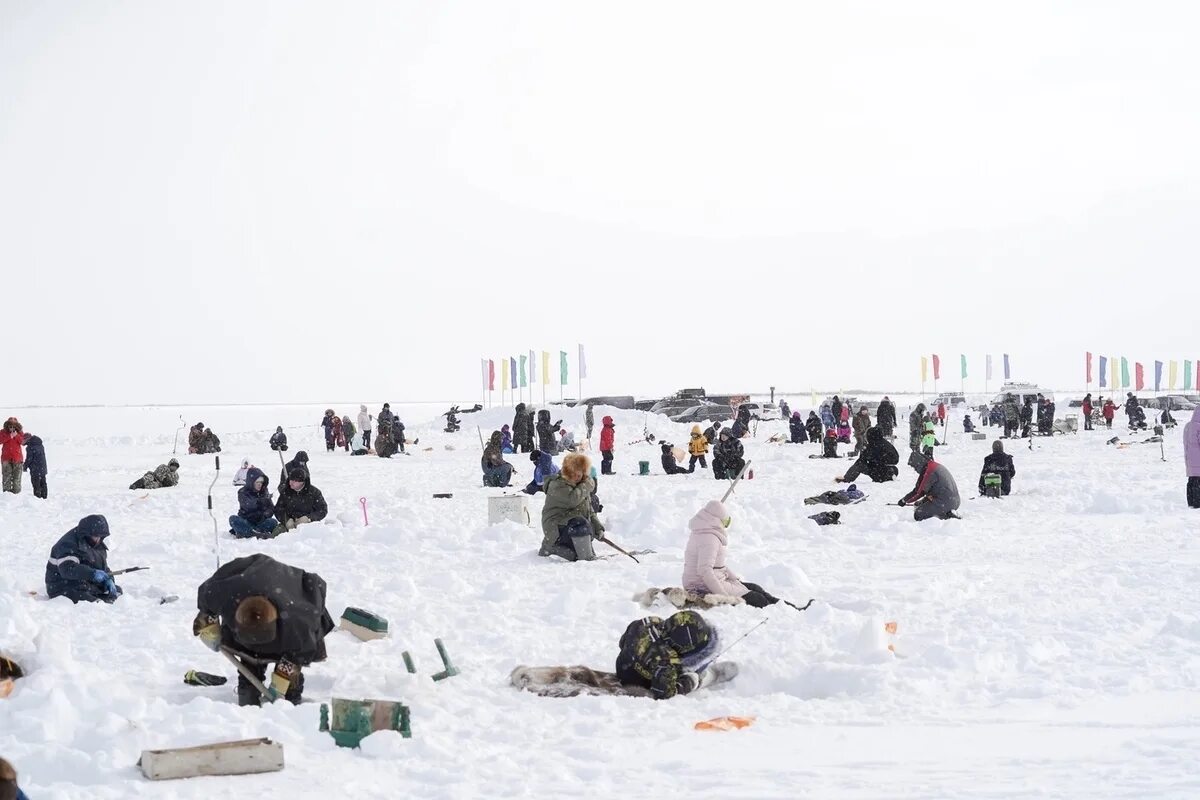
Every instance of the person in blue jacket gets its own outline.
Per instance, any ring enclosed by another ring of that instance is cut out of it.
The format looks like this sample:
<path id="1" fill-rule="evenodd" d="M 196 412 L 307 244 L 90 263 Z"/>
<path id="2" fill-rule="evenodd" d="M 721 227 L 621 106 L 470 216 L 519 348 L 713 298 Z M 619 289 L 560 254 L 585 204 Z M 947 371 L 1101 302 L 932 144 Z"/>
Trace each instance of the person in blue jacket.
<path id="1" fill-rule="evenodd" d="M 263 471 L 254 466 L 247 470 L 245 485 L 238 490 L 239 512 L 229 518 L 230 533 L 237 538 L 271 538 L 275 535 L 278 522 L 274 516 L 275 508 L 269 488 L 269 480 Z"/>
<path id="2" fill-rule="evenodd" d="M 106 518 L 101 515 L 90 515 L 81 519 L 78 525 L 69 531 L 53 546 L 47 563 L 45 577 L 47 592 L 50 598 L 64 596 L 76 603 L 101 601 L 112 604 L 122 593 L 121 588 L 115 584 L 107 562 L 107 547 L 104 540 L 109 536 L 109 527 Z"/>
<path id="3" fill-rule="evenodd" d="M 35 498 L 47 499 L 48 493 L 46 478 L 48 470 L 43 441 L 36 435 L 25 434 L 25 443 L 26 451 L 24 468 L 29 474 Z"/>
<path id="4" fill-rule="evenodd" d="M 559 473 L 559 468 L 553 461 L 551 454 L 535 449 L 530 455 L 530 459 L 535 465 L 533 480 L 522 490 L 526 493 L 532 495 L 544 490 L 545 480 L 551 476 Z"/>

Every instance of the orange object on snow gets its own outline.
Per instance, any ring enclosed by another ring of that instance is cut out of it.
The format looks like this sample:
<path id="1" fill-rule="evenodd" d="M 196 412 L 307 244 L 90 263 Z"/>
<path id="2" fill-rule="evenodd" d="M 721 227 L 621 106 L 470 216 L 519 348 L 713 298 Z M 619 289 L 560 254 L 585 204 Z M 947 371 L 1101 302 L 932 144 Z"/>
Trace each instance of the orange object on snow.
<path id="1" fill-rule="evenodd" d="M 725 716 L 695 723 L 694 729 L 700 731 L 728 731 L 741 729 L 749 726 L 753 724 L 756 718 L 752 717 L 730 716 Z"/>
<path id="2" fill-rule="evenodd" d="M 892 621 L 885 623 L 884 628 L 887 633 L 892 634 L 896 634 L 898 626 L 896 622 Z"/>

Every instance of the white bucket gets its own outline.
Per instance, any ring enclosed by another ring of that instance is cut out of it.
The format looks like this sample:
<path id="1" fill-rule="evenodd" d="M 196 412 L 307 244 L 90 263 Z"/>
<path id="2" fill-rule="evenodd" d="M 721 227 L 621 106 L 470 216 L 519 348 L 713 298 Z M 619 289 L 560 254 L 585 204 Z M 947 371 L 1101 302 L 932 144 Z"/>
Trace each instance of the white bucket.
<path id="1" fill-rule="evenodd" d="M 527 506 L 528 496 L 524 495 L 510 495 L 506 496 L 493 496 L 488 498 L 488 521 L 490 526 L 506 521 L 511 521 L 523 525 L 530 525 L 531 521 Z"/>

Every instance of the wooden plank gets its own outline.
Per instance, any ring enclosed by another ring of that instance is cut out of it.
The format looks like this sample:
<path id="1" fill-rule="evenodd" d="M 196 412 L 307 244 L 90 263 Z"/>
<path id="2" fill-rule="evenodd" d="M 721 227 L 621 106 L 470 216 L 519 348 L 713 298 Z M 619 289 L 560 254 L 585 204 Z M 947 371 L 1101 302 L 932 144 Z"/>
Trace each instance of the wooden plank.
<path id="1" fill-rule="evenodd" d="M 145 777 L 151 780 L 166 780 L 204 776 L 253 774 L 280 771 L 284 768 L 284 757 L 282 745 L 267 738 L 216 743 L 186 748 L 143 751 L 138 763 Z"/>

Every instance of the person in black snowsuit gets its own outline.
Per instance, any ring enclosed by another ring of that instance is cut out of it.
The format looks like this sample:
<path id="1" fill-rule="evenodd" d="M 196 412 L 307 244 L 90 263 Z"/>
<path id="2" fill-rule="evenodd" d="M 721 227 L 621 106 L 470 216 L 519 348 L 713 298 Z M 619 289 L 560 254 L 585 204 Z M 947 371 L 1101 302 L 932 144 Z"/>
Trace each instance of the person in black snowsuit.
<path id="1" fill-rule="evenodd" d="M 737 439 L 744 438 L 749 431 L 748 426 L 744 424 L 740 418 L 735 420 L 729 430 L 732 436 Z"/>
<path id="2" fill-rule="evenodd" d="M 327 659 L 325 638 L 335 627 L 325 605 L 327 585 L 320 576 L 277 561 L 262 553 L 228 561 L 200 586 L 197 593 L 198 613 L 193 622 L 193 634 L 213 650 L 226 650 L 239 659 L 245 668 L 265 685 L 273 700 L 280 696 L 294 704 L 301 703 L 304 685 L 303 667 Z M 237 691 L 239 706 L 259 706 L 263 699 L 260 691 L 239 671 Z M 277 664 L 268 683 L 265 668 L 271 663 Z"/>
<path id="3" fill-rule="evenodd" d="M 804 422 L 798 411 L 793 412 L 789 421 L 790 439 L 790 443 L 806 443 L 808 438 Z"/>
<path id="4" fill-rule="evenodd" d="M 807 430 L 809 442 L 820 443 L 823 436 L 823 426 L 819 417 L 815 411 L 811 411 L 806 421 L 805 426 Z"/>
<path id="5" fill-rule="evenodd" d="M 323 428 L 327 451 L 332 452 L 335 450 L 334 415 L 333 409 L 327 409 L 320 424 Z"/>
<path id="6" fill-rule="evenodd" d="M 275 433 L 271 435 L 269 442 L 271 450 L 275 451 L 284 452 L 288 451 L 288 444 L 287 437 L 281 426 L 277 426 Z"/>
<path id="7" fill-rule="evenodd" d="M 735 423 L 735 429 L 734 436 L 742 438 L 737 432 L 737 425 L 741 425 L 743 433 L 749 431 L 752 419 L 750 410 L 747 405 L 743 404 L 738 407 Z"/>
<path id="8" fill-rule="evenodd" d="M 898 476 L 899 455 L 894 446 L 884 436 L 880 427 L 873 427 L 867 431 L 866 445 L 856 461 L 843 476 L 835 479 L 838 482 L 852 482 L 864 473 L 876 482 L 888 482 Z"/>
<path id="9" fill-rule="evenodd" d="M 722 430 L 713 451 L 713 467 L 714 477 L 718 479 L 736 479 L 745 466 L 744 455 L 744 449 L 740 441 L 733 436 L 729 430 Z"/>
<path id="10" fill-rule="evenodd" d="M 392 423 L 392 437 L 395 448 L 402 453 L 406 453 L 405 447 L 406 441 L 405 430 L 405 425 L 398 417 L 394 417 Z"/>
<path id="11" fill-rule="evenodd" d="M 310 484 L 308 469 L 296 468 L 289 473 L 287 483 L 280 487 L 279 496 L 275 506 L 275 516 L 287 531 L 293 530 L 299 525 L 323 520 L 328 512 L 327 504 L 320 490 Z"/>
<path id="12" fill-rule="evenodd" d="M 384 403 L 380 412 L 376 417 L 376 434 L 377 436 L 385 430 L 390 432 L 392 423 L 395 415 L 391 412 L 389 403 Z"/>
<path id="13" fill-rule="evenodd" d="M 1125 410 L 1128 416 L 1129 426 L 1131 430 L 1142 429 L 1146 429 L 1146 415 L 1137 397 L 1132 393 L 1128 393 L 1125 406 Z"/>
<path id="14" fill-rule="evenodd" d="M 518 403 L 516 407 L 511 430 L 512 434 L 512 443 L 515 452 L 531 452 L 533 448 L 526 440 L 528 436 L 528 419 L 525 403 Z"/>
<path id="15" fill-rule="evenodd" d="M 1004 452 L 1003 443 L 998 440 L 993 442 L 992 453 L 985 458 L 978 484 L 979 493 L 983 496 L 985 489 L 984 476 L 989 473 L 994 473 L 1000 476 L 1001 482 L 1001 496 L 1008 496 L 1011 491 L 1011 482 L 1015 474 L 1015 467 L 1012 456 Z"/>
<path id="16" fill-rule="evenodd" d="M 965 413 L 963 420 L 964 433 L 973 433 L 976 429 L 969 413 Z M 984 414 L 982 419 L 986 420 L 987 418 L 986 414 Z"/>
<path id="17" fill-rule="evenodd" d="M 833 418 L 834 426 L 835 427 L 840 423 L 843 404 L 839 397 L 836 394 L 832 399 L 830 406 L 831 413 Z"/>
<path id="18" fill-rule="evenodd" d="M 704 436 L 710 445 L 713 445 L 717 440 L 722 427 L 722 423 L 718 421 L 714 423 L 704 431 Z"/>
<path id="19" fill-rule="evenodd" d="M 673 452 L 672 445 L 668 443 L 662 443 L 661 448 L 661 463 L 665 474 L 669 475 L 684 474 L 692 474 L 694 471 L 694 462 L 690 469 L 685 469 L 676 462 Z"/>
<path id="20" fill-rule="evenodd" d="M 34 495 L 36 498 L 47 499 L 48 495 L 47 480 L 48 469 L 44 447 L 42 440 L 37 435 L 24 434 L 26 452 L 24 465 L 23 469 L 29 473 Z"/>
<path id="21" fill-rule="evenodd" d="M 101 515 L 90 515 L 81 519 L 78 525 L 63 535 L 53 547 L 46 566 L 45 579 L 47 593 L 50 598 L 65 596 L 75 603 L 100 601 L 112 604 L 123 592 L 114 582 L 108 566 L 106 539 L 110 532 L 106 518 Z"/>
<path id="22" fill-rule="evenodd" d="M 1021 434 L 1021 438 L 1029 438 L 1031 435 L 1031 431 L 1034 415 L 1034 409 L 1033 407 L 1034 397 L 1026 397 L 1024 406 L 1021 409 L 1020 419 L 1022 428 Z"/>
<path id="23" fill-rule="evenodd" d="M 840 458 L 837 452 L 838 438 L 836 428 L 829 428 L 823 438 L 823 458 Z"/>
<path id="24" fill-rule="evenodd" d="M 557 453 L 557 443 L 554 437 L 561 425 L 561 420 L 551 423 L 550 412 L 546 408 L 537 412 L 538 423 L 536 427 L 538 439 L 538 449 L 545 453 Z"/>
<path id="25" fill-rule="evenodd" d="M 716 630 L 695 611 L 681 611 L 664 620 L 651 616 L 630 623 L 620 639 L 620 651 L 616 661 L 616 676 L 622 684 L 650 689 L 653 699 L 667 699 L 692 692 L 701 685 L 703 672 L 712 664 L 719 652 L 719 637 Z"/>
<path id="26" fill-rule="evenodd" d="M 288 477 L 296 468 L 304 470 L 307 479 L 310 480 L 311 478 L 308 466 L 309 457 L 306 451 L 301 450 L 297 452 L 296 456 L 291 460 L 287 462 L 282 470 L 279 484 L 281 488 L 287 483 Z"/>
<path id="27" fill-rule="evenodd" d="M 892 438 L 897 422 L 896 410 L 894 405 L 886 395 L 878 406 L 876 420 L 877 426 L 885 438 Z"/>
<path id="28" fill-rule="evenodd" d="M 910 432 L 910 448 L 915 452 L 919 450 L 924 433 L 924 427 L 926 408 L 923 403 L 918 403 L 911 413 L 909 418 Z"/>

